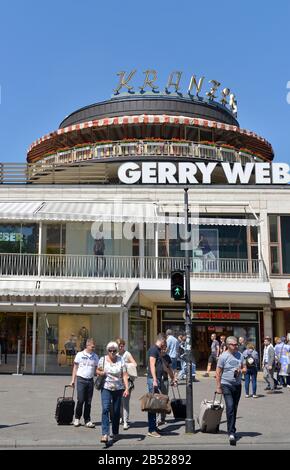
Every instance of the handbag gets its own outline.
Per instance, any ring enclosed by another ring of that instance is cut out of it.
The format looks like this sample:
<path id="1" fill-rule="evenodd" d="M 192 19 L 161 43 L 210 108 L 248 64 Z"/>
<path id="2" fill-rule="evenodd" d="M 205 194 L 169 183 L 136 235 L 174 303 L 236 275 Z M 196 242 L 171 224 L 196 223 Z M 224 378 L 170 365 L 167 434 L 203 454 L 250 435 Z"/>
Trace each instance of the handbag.
<path id="1" fill-rule="evenodd" d="M 287 367 L 286 371 L 287 375 L 290 375 L 290 364 L 288 364 Z"/>
<path id="2" fill-rule="evenodd" d="M 171 406 L 169 397 L 166 395 L 158 393 L 146 393 L 146 394 L 141 397 L 140 396 L 141 406 L 141 411 L 147 411 L 151 413 L 163 413 L 170 414 L 171 412 Z"/>
<path id="3" fill-rule="evenodd" d="M 98 375 L 95 381 L 95 388 L 100 391 L 101 390 L 103 389 L 105 383 L 106 377 L 106 375 Z"/>
<path id="4" fill-rule="evenodd" d="M 98 375 L 95 381 L 95 388 L 100 391 L 101 390 L 103 389 L 105 383 L 106 377 L 106 375 Z M 105 358 L 101 358 L 99 362 L 98 366 L 100 369 L 104 369 Z"/>
<path id="5" fill-rule="evenodd" d="M 133 379 L 138 377 L 137 371 L 137 367 L 132 363 L 126 363 L 126 366 L 127 372 L 129 376 L 129 377 L 133 378 Z"/>

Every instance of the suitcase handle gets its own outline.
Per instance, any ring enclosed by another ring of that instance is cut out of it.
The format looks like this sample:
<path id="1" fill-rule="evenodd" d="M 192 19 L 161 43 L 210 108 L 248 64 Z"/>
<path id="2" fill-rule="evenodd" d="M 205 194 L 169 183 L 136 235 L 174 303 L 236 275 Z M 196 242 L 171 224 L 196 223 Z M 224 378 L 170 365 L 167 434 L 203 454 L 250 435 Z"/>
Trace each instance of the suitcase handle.
<path id="1" fill-rule="evenodd" d="M 218 392 L 215 392 L 214 394 L 213 403 L 214 405 L 215 401 L 219 401 L 217 400 L 216 399 L 216 395 L 220 395 L 219 405 L 220 403 L 221 405 L 222 401 L 223 394 Z"/>
<path id="2" fill-rule="evenodd" d="M 75 387 L 71 385 L 65 385 L 64 388 L 63 398 L 65 398 L 66 389 L 68 388 L 72 388 L 73 390 L 72 389 L 72 394 L 71 398 L 73 399 L 74 393 L 74 389 Z"/>

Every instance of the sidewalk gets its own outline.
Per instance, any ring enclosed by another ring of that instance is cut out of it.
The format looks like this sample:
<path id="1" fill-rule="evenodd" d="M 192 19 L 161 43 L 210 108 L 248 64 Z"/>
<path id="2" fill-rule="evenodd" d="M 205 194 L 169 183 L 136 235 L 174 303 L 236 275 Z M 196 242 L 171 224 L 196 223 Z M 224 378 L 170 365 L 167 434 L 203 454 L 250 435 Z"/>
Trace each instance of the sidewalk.
<path id="1" fill-rule="evenodd" d="M 1 414 L 0 423 L 0 448 L 70 448 L 75 449 L 87 448 L 102 449 L 104 445 L 100 444 L 101 427 L 100 429 L 101 413 L 100 392 L 95 391 L 92 406 L 92 419 L 96 424 L 96 429 L 88 429 L 83 426 L 76 428 L 72 426 L 58 426 L 54 418 L 57 397 L 62 395 L 64 385 L 69 383 L 69 377 L 57 376 L 22 376 L 0 375 Z M 176 422 L 172 415 L 168 415 L 167 424 L 162 427 L 163 434 L 161 439 L 147 437 L 147 414 L 140 411 L 140 403 L 138 399 L 146 391 L 146 377 L 139 377 L 135 383 L 135 387 L 131 400 L 131 428 L 125 432 L 120 425 L 121 439 L 113 445 L 113 449 L 182 449 L 227 446 L 226 420 L 224 412 L 219 434 L 204 434 L 200 432 L 197 420 L 201 399 L 211 399 L 215 390 L 215 381 L 213 377 L 203 378 L 199 373 L 197 377 L 199 382 L 193 384 L 194 408 L 196 433 L 192 435 L 185 435 L 184 422 Z M 238 444 L 253 446 L 266 445 L 290 445 L 289 428 L 290 402 L 290 389 L 284 389 L 272 395 L 267 395 L 264 391 L 264 381 L 258 380 L 258 399 L 246 399 L 243 392 L 238 412 L 237 429 L 240 438 Z M 184 381 L 180 386 L 181 395 L 185 398 L 185 386 Z"/>

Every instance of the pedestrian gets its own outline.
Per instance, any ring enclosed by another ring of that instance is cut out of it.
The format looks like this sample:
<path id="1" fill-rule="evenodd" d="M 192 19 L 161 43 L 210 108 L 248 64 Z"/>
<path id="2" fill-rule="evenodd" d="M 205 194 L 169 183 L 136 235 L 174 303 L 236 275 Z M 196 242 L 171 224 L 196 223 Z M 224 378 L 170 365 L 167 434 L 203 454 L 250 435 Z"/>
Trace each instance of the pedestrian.
<path id="1" fill-rule="evenodd" d="M 276 342 L 275 348 L 275 357 L 277 366 L 278 376 L 278 383 L 284 387 L 290 388 L 290 377 L 289 373 L 290 355 L 290 347 L 285 343 L 286 339 L 285 335 L 280 338 L 275 338 Z"/>
<path id="2" fill-rule="evenodd" d="M 246 347 L 245 338 L 243 337 L 239 337 L 238 343 L 238 348 L 239 352 L 243 354 L 243 353 L 246 349 Z"/>
<path id="3" fill-rule="evenodd" d="M 206 373 L 203 374 L 203 377 L 209 377 L 209 374 L 211 370 L 212 364 L 217 364 L 217 360 L 219 355 L 219 349 L 220 351 L 219 343 L 216 338 L 216 334 L 214 332 L 211 336 L 211 342 L 212 340 L 211 347 L 211 352 L 208 361 L 207 369 Z"/>
<path id="4" fill-rule="evenodd" d="M 271 339 L 269 336 L 265 336 L 264 341 L 263 362 L 262 360 L 263 370 L 263 377 L 267 384 L 266 390 L 270 393 L 274 393 L 274 387 L 275 389 L 273 374 L 274 376 L 275 362 L 275 351 L 273 346 L 271 343 Z"/>
<path id="5" fill-rule="evenodd" d="M 157 337 L 154 345 L 150 347 L 147 353 L 147 387 L 149 393 L 159 393 L 161 386 L 161 381 L 163 373 L 163 363 L 161 355 L 161 347 L 167 347 L 166 340 L 163 333 L 159 333 Z M 157 426 L 156 417 L 156 413 L 148 412 L 148 437 L 160 438 L 161 436 L 159 430 Z"/>
<path id="6" fill-rule="evenodd" d="M 252 393 L 253 391 L 252 398 L 258 398 L 257 391 L 257 376 L 259 364 L 259 357 L 258 353 L 255 349 L 255 345 L 251 343 L 247 343 L 245 351 L 243 352 L 243 356 L 246 362 L 247 371 L 245 375 L 245 397 L 249 399 L 250 395 L 249 392 L 250 382 L 252 382 Z"/>
<path id="7" fill-rule="evenodd" d="M 242 373 L 246 373 L 247 370 L 245 361 L 242 354 L 238 350 L 238 343 L 237 338 L 233 336 L 229 336 L 226 340 L 227 350 L 221 354 L 218 360 L 216 371 L 216 381 L 217 387 L 216 389 L 217 393 L 223 394 L 225 399 L 227 420 L 227 429 L 229 437 L 229 441 L 231 445 L 236 445 L 236 419 L 238 406 L 241 394 L 241 379 Z"/>
<path id="8" fill-rule="evenodd" d="M 128 384 L 128 376 L 124 359 L 117 355 L 118 351 L 118 344 L 112 341 L 108 343 L 106 347 L 107 355 L 100 358 L 97 370 L 97 375 L 101 376 L 105 376 L 104 384 L 101 390 L 102 408 L 102 430 L 101 443 L 107 443 L 109 439 L 110 419 L 110 414 L 111 402 L 112 404 L 112 427 L 113 441 L 118 441 L 119 435 L 120 414 L 122 397 L 128 397 L 129 393 Z"/>
<path id="9" fill-rule="evenodd" d="M 174 372 L 175 378 L 177 375 L 177 360 L 179 349 L 179 343 L 178 339 L 174 336 L 173 336 L 171 328 L 166 331 L 166 336 L 167 350 L 169 357 L 170 355 L 171 362 L 171 366 Z"/>
<path id="10" fill-rule="evenodd" d="M 221 354 L 226 351 L 227 347 L 226 346 L 226 337 L 225 335 L 221 335 L 220 338 L 220 343 L 219 354 Z"/>
<path id="11" fill-rule="evenodd" d="M 120 422 L 124 421 L 123 422 L 123 430 L 129 430 L 129 412 L 131 393 L 134 387 L 133 379 L 130 376 L 128 372 L 128 385 L 129 393 L 127 397 L 122 396 L 121 411 L 121 415 Z M 126 342 L 123 338 L 119 338 L 115 341 L 118 345 L 118 356 L 122 357 L 126 364 L 133 364 L 137 369 L 137 364 L 131 353 L 125 349 Z"/>
<path id="12" fill-rule="evenodd" d="M 89 428 L 94 428 L 95 426 L 91 420 L 91 404 L 93 395 L 94 385 L 93 378 L 95 375 L 99 360 L 98 355 L 94 352 L 95 348 L 95 342 L 93 338 L 89 338 L 86 342 L 86 346 L 84 350 L 76 354 L 74 361 L 74 365 L 72 373 L 71 386 L 75 387 L 75 382 L 77 377 L 77 403 L 75 413 L 74 426 L 76 427 L 80 426 L 80 420 L 83 412 L 84 418 L 85 426 Z"/>
<path id="13" fill-rule="evenodd" d="M 174 376 L 174 372 L 171 366 L 172 361 L 168 353 L 167 352 L 167 346 L 165 343 L 161 348 L 161 357 L 163 365 L 163 370 L 160 383 L 160 392 L 163 394 L 168 395 L 169 393 L 169 383 L 168 374 L 170 377 L 171 381 L 171 385 L 174 386 L 178 383 Z M 165 424 L 166 412 L 165 414 L 164 412 L 159 415 L 157 415 L 157 426 L 163 425 Z"/>
<path id="14" fill-rule="evenodd" d="M 178 380 L 181 380 L 186 378 L 186 362 L 185 358 L 186 348 L 186 335 L 183 333 L 178 336 L 179 346 L 178 353 L 178 357 L 180 361 L 180 370 L 178 374 Z"/>

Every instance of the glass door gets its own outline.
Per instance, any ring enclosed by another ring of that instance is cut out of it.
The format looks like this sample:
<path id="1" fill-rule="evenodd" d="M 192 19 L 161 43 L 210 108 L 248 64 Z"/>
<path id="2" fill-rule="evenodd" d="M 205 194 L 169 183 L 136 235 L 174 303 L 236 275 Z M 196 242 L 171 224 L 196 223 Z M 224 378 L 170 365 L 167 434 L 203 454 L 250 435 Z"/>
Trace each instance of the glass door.
<path id="1" fill-rule="evenodd" d="M 20 339 L 21 355 L 21 373 L 32 373 L 32 325 L 33 321 L 32 314 L 28 313 L 16 313 L 10 312 L 8 313 L 0 313 L 0 346 L 1 350 L 0 355 L 0 373 L 16 373 L 17 365 L 17 360 L 18 342 Z"/>
<path id="2" fill-rule="evenodd" d="M 129 332 L 128 351 L 132 354 L 138 365 L 142 367 L 146 367 L 146 354 L 149 347 L 148 343 L 147 320 L 146 318 L 142 319 L 143 318 L 129 318 Z"/>

